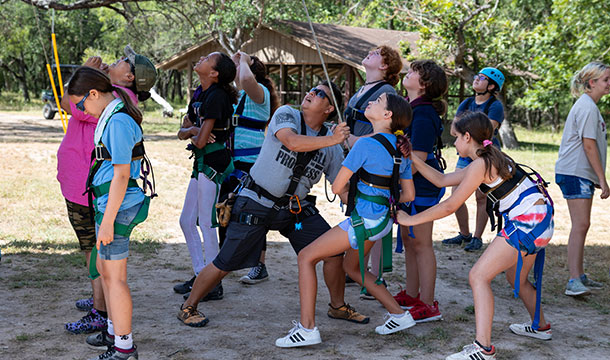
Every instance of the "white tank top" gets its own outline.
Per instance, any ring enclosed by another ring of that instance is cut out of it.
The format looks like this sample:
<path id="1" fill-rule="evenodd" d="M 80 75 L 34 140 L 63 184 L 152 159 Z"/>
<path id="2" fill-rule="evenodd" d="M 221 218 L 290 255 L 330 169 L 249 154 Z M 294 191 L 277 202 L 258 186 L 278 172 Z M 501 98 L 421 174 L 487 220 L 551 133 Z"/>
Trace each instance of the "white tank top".
<path id="1" fill-rule="evenodd" d="M 503 212 L 510 208 L 517 200 L 522 192 L 537 185 L 526 176 L 525 179 L 512 191 L 499 202 L 499 211 Z M 545 199 L 544 195 L 540 192 L 536 192 L 527 196 L 516 206 L 508 214 L 510 218 L 514 218 L 516 216 L 528 213 L 528 209 L 532 207 L 539 199 Z M 484 183 L 491 188 L 498 186 L 503 180 L 499 175 L 491 184 Z"/>

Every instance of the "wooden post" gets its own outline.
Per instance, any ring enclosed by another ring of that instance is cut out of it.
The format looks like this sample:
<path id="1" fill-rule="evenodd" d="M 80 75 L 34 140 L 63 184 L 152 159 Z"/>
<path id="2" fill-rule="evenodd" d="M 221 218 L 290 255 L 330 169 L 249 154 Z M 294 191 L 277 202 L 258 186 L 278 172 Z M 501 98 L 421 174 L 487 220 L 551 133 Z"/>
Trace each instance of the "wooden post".
<path id="1" fill-rule="evenodd" d="M 306 67 L 303 63 L 301 66 L 300 86 L 300 99 L 302 100 L 304 97 L 307 90 L 306 87 Z"/>
<path id="2" fill-rule="evenodd" d="M 187 72 L 187 97 L 188 95 L 187 103 L 189 102 L 192 97 L 193 93 L 192 89 L 193 85 L 193 80 L 192 76 L 193 72 L 193 63 L 189 61 L 188 63 Z"/>
<path id="3" fill-rule="evenodd" d="M 459 81 L 460 79 L 459 88 L 459 94 L 458 92 L 459 98 L 459 104 L 461 104 L 461 103 L 464 99 L 465 83 L 464 81 L 460 76 Z"/>
<path id="4" fill-rule="evenodd" d="M 351 67 L 347 68 L 346 77 L 345 91 L 347 102 L 354 95 L 355 91 L 355 77 L 354 72 L 355 70 Z"/>
<path id="5" fill-rule="evenodd" d="M 286 85 L 286 78 L 287 76 L 286 71 L 286 67 L 285 65 L 281 63 L 280 66 L 280 82 L 279 86 L 280 94 L 280 100 L 281 104 L 285 104 L 286 96 L 285 97 Z"/>

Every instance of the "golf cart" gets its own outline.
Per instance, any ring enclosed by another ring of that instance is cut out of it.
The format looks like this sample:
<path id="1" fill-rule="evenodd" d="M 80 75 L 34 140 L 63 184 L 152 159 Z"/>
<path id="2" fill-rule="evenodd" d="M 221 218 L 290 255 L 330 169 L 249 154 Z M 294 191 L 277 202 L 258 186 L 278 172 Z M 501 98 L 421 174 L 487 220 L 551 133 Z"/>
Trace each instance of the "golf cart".
<path id="1" fill-rule="evenodd" d="M 58 110 L 57 106 L 52 89 L 47 90 L 43 90 L 41 96 L 44 103 L 43 108 L 43 115 L 45 119 L 53 119 Z M 62 76 L 62 80 L 67 84 L 72 74 L 80 65 L 71 65 L 61 64 L 60 67 Z M 56 83 L 56 89 L 60 102 L 61 100 L 61 91 Z M 52 69 L 56 71 L 56 65 L 51 65 Z"/>

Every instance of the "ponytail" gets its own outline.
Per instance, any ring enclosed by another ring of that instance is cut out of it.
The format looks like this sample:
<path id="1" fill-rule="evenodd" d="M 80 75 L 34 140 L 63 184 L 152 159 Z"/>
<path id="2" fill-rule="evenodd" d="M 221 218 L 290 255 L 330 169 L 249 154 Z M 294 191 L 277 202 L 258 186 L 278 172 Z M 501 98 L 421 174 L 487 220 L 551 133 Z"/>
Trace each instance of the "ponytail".
<path id="1" fill-rule="evenodd" d="M 68 94 L 71 95 L 83 96 L 93 89 L 103 93 L 112 93 L 113 91 L 117 93 L 124 104 L 127 114 L 132 117 L 137 124 L 140 125 L 142 121 L 142 114 L 133 103 L 125 91 L 117 87 L 113 86 L 108 76 L 100 70 L 84 66 L 80 66 L 74 73 L 69 81 L 68 90 Z"/>
<path id="2" fill-rule="evenodd" d="M 139 125 L 141 125 L 143 118 L 141 111 L 134 105 L 131 99 L 126 92 L 122 89 L 118 87 L 113 86 L 113 90 L 119 97 L 124 104 L 125 110 L 135 121 Z"/>
<path id="3" fill-rule="evenodd" d="M 476 151 L 476 155 L 484 160 L 485 166 L 485 173 L 490 179 L 492 175 L 492 167 L 495 167 L 499 176 L 503 179 L 510 179 L 514 174 L 516 167 L 514 160 L 497 148 L 490 142 L 493 135 L 493 126 L 487 115 L 482 112 L 467 112 L 453 121 L 453 128 L 460 134 L 469 133 L 472 139 L 483 146 Z"/>
<path id="4" fill-rule="evenodd" d="M 230 84 L 234 81 L 236 74 L 236 65 L 227 54 L 220 52 L 216 54 L 220 55 L 216 59 L 216 63 L 212 68 L 218 72 L 218 85 L 227 93 L 232 104 L 237 104 L 238 93 L 235 87 Z"/>
<path id="5" fill-rule="evenodd" d="M 608 65 L 601 62 L 592 62 L 586 65 L 573 76 L 571 82 L 571 93 L 574 97 L 578 97 L 587 92 L 590 91 L 590 87 L 589 80 L 596 80 L 601 78 L 606 70 L 610 69 Z"/>

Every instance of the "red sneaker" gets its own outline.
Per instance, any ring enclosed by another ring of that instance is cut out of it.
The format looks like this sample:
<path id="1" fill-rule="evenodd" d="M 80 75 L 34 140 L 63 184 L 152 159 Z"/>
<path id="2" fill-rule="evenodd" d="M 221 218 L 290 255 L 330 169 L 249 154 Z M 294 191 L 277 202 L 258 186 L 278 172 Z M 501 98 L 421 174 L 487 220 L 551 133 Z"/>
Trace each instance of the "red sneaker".
<path id="1" fill-rule="evenodd" d="M 419 303 L 409 310 L 414 320 L 418 323 L 428 322 L 441 320 L 442 316 L 439 310 L 437 301 L 434 301 L 432 306 L 428 305 L 420 301 Z"/>
<path id="2" fill-rule="evenodd" d="M 409 310 L 420 303 L 419 296 L 419 294 L 414 298 L 410 296 L 406 293 L 406 290 L 402 290 L 394 296 L 394 298 L 399 305 L 405 310 Z"/>

